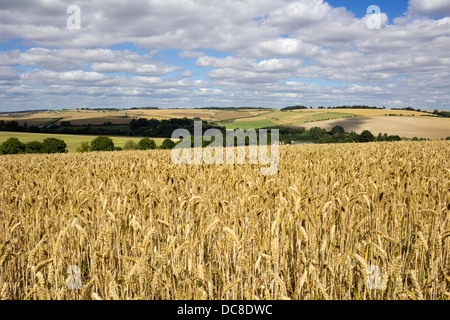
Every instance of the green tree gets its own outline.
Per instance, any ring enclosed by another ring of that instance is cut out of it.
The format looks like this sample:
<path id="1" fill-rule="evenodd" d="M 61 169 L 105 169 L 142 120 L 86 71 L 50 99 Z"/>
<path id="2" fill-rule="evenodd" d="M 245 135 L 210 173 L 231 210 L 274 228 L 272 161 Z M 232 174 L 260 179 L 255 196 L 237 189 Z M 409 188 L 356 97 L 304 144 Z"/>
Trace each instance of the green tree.
<path id="1" fill-rule="evenodd" d="M 446 138 L 446 140 L 450 140 L 450 136 Z"/>
<path id="2" fill-rule="evenodd" d="M 90 146 L 88 141 L 82 141 L 80 147 L 77 147 L 76 152 L 82 153 L 89 152 L 90 150 Z"/>
<path id="3" fill-rule="evenodd" d="M 330 135 L 326 134 L 327 135 L 324 135 L 320 138 L 318 142 L 323 144 L 326 143 L 333 143 L 334 141 L 332 137 Z"/>
<path id="4" fill-rule="evenodd" d="M 375 138 L 372 133 L 369 130 L 365 130 L 361 133 L 360 138 L 360 142 L 371 142 L 375 141 Z"/>
<path id="5" fill-rule="evenodd" d="M 18 121 L 13 120 L 8 122 L 4 125 L 4 130 L 7 131 L 14 131 L 18 129 L 19 128 L 19 124 Z"/>
<path id="6" fill-rule="evenodd" d="M 349 135 L 349 138 L 354 142 L 360 142 L 360 135 L 355 132 L 356 131 L 351 131 Z"/>
<path id="7" fill-rule="evenodd" d="M 379 133 L 376 139 L 376 141 L 384 141 L 384 138 L 382 134 L 380 133 Z"/>
<path id="8" fill-rule="evenodd" d="M 391 135 L 385 140 L 390 141 L 400 141 L 402 140 L 400 136 L 396 135 Z"/>
<path id="9" fill-rule="evenodd" d="M 113 151 L 115 147 L 114 144 L 113 140 L 108 137 L 100 136 L 91 141 L 91 147 L 90 145 L 91 151 Z"/>
<path id="10" fill-rule="evenodd" d="M 316 141 L 320 139 L 323 135 L 327 133 L 326 130 L 318 127 L 313 127 L 309 129 L 309 133 L 313 139 L 314 140 Z"/>
<path id="11" fill-rule="evenodd" d="M 345 129 L 341 126 L 334 126 L 331 131 L 331 135 L 339 134 L 343 134 L 345 133 Z"/>
<path id="12" fill-rule="evenodd" d="M 25 150 L 25 145 L 16 138 L 12 137 L 7 140 L 0 145 L 0 154 L 16 154 L 23 153 Z"/>
<path id="13" fill-rule="evenodd" d="M 337 143 L 341 143 L 345 141 L 348 137 L 348 134 L 336 134 L 332 136 L 328 136 L 333 140 L 333 142 Z"/>
<path id="14" fill-rule="evenodd" d="M 146 138 L 142 138 L 138 143 L 138 148 L 141 150 L 145 150 L 156 149 L 156 144 L 154 140 L 152 139 Z"/>
<path id="15" fill-rule="evenodd" d="M 136 143 L 132 140 L 128 140 L 125 144 L 124 146 L 124 150 L 136 150 L 138 148 Z"/>
<path id="16" fill-rule="evenodd" d="M 67 146 L 65 142 L 63 140 L 55 138 L 48 138 L 43 141 L 42 146 L 42 153 L 66 153 L 67 151 Z"/>
<path id="17" fill-rule="evenodd" d="M 418 137 L 413 137 L 412 141 L 419 141 Z"/>
<path id="18" fill-rule="evenodd" d="M 173 148 L 175 145 L 175 143 L 170 139 L 168 138 L 164 140 L 161 146 L 161 149 L 173 149 Z"/>
<path id="19" fill-rule="evenodd" d="M 25 153 L 41 153 L 42 151 L 42 149 L 43 143 L 38 141 L 32 141 L 25 144 Z"/>

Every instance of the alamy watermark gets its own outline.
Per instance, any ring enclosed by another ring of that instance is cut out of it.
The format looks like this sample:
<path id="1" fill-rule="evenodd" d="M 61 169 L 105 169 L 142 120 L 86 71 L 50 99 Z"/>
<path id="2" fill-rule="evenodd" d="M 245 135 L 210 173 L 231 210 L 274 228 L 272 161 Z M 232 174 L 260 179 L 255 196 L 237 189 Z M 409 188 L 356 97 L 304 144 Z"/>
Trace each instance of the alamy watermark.
<path id="1" fill-rule="evenodd" d="M 172 149 L 171 156 L 172 162 L 176 164 L 212 164 L 246 164 L 246 152 L 248 149 L 249 155 L 249 164 L 271 165 L 269 167 L 261 168 L 261 175 L 273 175 L 277 173 L 279 169 L 279 129 L 270 129 L 270 144 L 268 141 L 269 135 L 266 129 L 259 129 L 257 134 L 256 129 L 248 129 L 246 132 L 241 129 L 231 130 L 226 130 L 226 147 L 224 147 L 224 140 L 223 133 L 218 129 L 208 129 L 202 135 L 202 121 L 194 121 L 194 148 L 192 149 L 192 137 L 189 131 L 185 129 L 177 129 L 172 134 L 172 139 L 183 139 Z M 207 146 L 202 149 L 203 141 L 213 141 Z M 270 145 L 270 155 L 268 153 Z M 192 157 L 192 151 L 193 149 L 193 160 Z"/>
<path id="2" fill-rule="evenodd" d="M 71 5 L 67 8 L 66 13 L 68 14 L 72 14 L 67 18 L 66 23 L 67 29 L 72 30 L 77 30 L 81 29 L 81 10 L 79 6 L 75 5 Z"/>
<path id="3" fill-rule="evenodd" d="M 73 290 L 78 289 L 76 290 L 82 289 L 86 285 L 82 285 L 81 278 L 81 271 L 79 267 L 75 265 L 70 265 L 67 270 L 67 274 L 71 274 L 70 275 L 66 281 L 67 288 L 70 290 Z"/>
<path id="4" fill-rule="evenodd" d="M 381 272 L 379 267 L 375 265 L 371 265 L 367 267 L 366 272 L 370 275 L 367 280 L 367 287 L 370 289 L 382 289 L 381 276 Z"/>
<path id="5" fill-rule="evenodd" d="M 377 29 L 375 30 L 377 30 L 381 29 L 381 10 L 379 6 L 375 5 L 372 5 L 367 8 L 367 14 L 371 15 L 367 18 L 367 28 L 371 30 Z"/>

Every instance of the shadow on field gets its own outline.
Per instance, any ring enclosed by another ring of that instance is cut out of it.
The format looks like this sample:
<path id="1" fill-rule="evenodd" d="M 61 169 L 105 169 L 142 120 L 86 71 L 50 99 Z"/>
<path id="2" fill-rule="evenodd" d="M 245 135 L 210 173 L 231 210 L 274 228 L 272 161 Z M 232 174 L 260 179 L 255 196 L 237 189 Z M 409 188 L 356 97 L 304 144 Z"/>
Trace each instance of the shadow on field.
<path id="1" fill-rule="evenodd" d="M 340 126 L 344 127 L 347 131 L 352 131 L 364 130 L 365 126 L 368 120 L 362 117 L 357 118 L 343 119 L 339 119 L 332 122 L 328 124 L 331 128 L 335 126 Z"/>

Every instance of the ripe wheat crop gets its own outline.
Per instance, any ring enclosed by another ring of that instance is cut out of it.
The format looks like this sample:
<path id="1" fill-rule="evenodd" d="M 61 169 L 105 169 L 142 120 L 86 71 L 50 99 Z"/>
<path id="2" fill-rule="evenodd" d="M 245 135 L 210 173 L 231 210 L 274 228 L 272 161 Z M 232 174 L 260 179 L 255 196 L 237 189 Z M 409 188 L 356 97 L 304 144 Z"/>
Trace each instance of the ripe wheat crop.
<path id="1" fill-rule="evenodd" d="M 80 154 L 0 156 L 0 299 L 450 299 L 450 143 L 445 141 L 385 143 L 296 146 L 280 147 L 280 170 L 275 176 L 262 176 L 258 165 L 172 165 L 169 151 L 140 151 Z"/>

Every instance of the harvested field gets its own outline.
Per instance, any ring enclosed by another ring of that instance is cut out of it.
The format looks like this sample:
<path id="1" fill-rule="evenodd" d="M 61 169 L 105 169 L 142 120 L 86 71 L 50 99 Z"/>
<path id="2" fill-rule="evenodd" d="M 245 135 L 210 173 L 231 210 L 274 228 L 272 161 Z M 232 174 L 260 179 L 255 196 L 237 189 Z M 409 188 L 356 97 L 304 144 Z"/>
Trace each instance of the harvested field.
<path id="1" fill-rule="evenodd" d="M 63 118 L 55 124 L 59 125 L 61 121 L 70 121 L 76 125 L 85 125 L 89 124 L 96 125 L 110 121 L 114 124 L 128 124 L 134 118 L 154 118 L 160 120 L 174 118 L 190 118 L 199 117 L 204 120 L 213 120 L 217 111 L 198 109 L 163 109 L 153 110 L 137 109 L 135 110 L 73 110 L 51 111 L 47 111 L 32 113 L 10 114 L 0 114 L 0 120 L 9 121 L 14 120 L 18 121 L 21 126 L 24 122 L 28 122 L 28 124 L 39 125 L 43 124 L 49 120 L 56 118 Z"/>
<path id="2" fill-rule="evenodd" d="M 360 116 L 368 117 L 377 116 L 385 116 L 390 114 L 394 115 L 413 116 L 431 115 L 429 113 L 413 111 L 405 110 L 401 110 L 379 109 L 354 109 L 348 108 L 350 109 L 324 109 L 321 111 L 349 113 L 354 114 Z"/>
<path id="3" fill-rule="evenodd" d="M 312 127 L 321 127 L 330 130 L 335 126 L 339 125 L 345 128 L 346 131 L 354 131 L 360 133 L 364 130 L 368 130 L 376 135 L 379 133 L 386 133 L 392 135 L 398 135 L 402 137 L 413 138 L 413 137 L 435 139 L 445 138 L 450 136 L 450 119 L 433 117 L 419 117 L 362 117 L 352 118 L 306 123 L 291 127 L 304 127 L 308 129 Z"/>
<path id="4" fill-rule="evenodd" d="M 255 121 L 264 121 L 267 123 L 271 122 L 276 125 L 293 125 L 303 123 L 306 121 L 314 121 L 326 119 L 344 118 L 348 116 L 383 116 L 390 114 L 409 116 L 416 115 L 414 116 L 426 115 L 426 113 L 400 110 L 358 109 L 307 109 L 284 112 L 277 109 L 266 109 L 262 110 L 254 109 L 224 110 L 206 109 L 136 109 L 132 110 L 66 110 L 50 111 L 10 114 L 6 113 L 0 114 L 0 120 L 9 121 L 14 120 L 18 121 L 22 126 L 25 121 L 30 125 L 40 125 L 56 118 L 63 118 L 55 123 L 58 125 L 63 121 L 70 121 L 74 125 L 84 125 L 88 124 L 99 125 L 109 121 L 115 124 L 126 124 L 135 118 L 153 118 L 158 120 L 174 118 L 193 118 L 198 117 L 203 120 L 214 121 L 222 121 L 232 119 L 237 123 L 230 126 L 231 129 L 237 127 L 238 122 Z M 249 125 L 241 124 L 247 128 Z"/>

